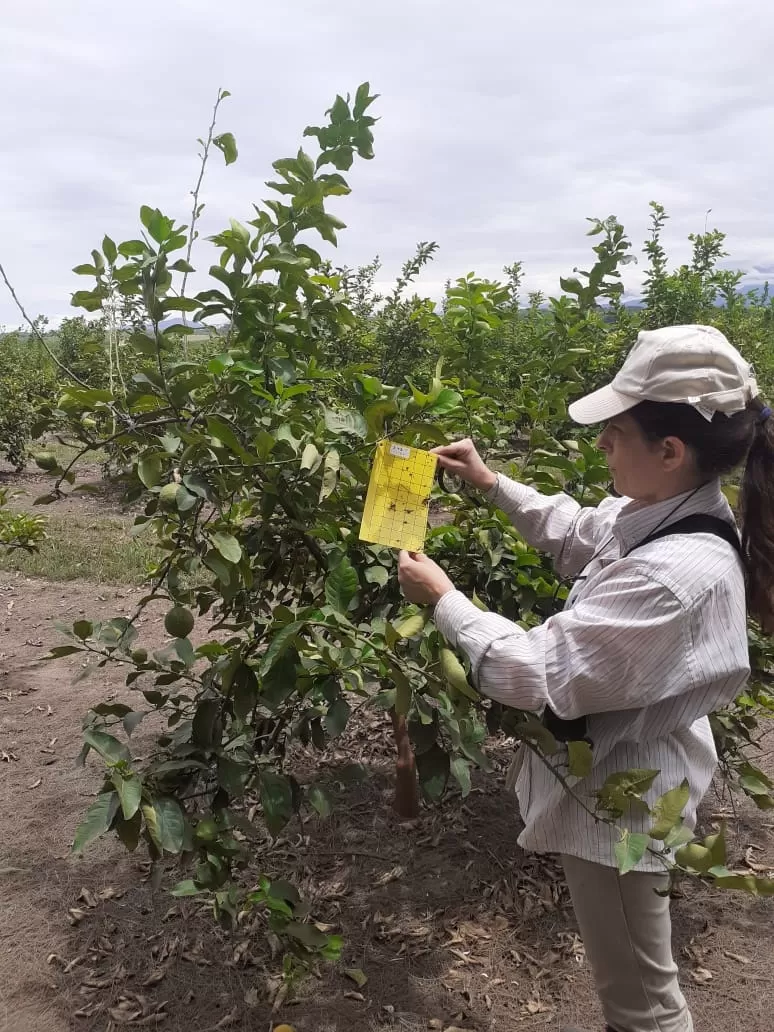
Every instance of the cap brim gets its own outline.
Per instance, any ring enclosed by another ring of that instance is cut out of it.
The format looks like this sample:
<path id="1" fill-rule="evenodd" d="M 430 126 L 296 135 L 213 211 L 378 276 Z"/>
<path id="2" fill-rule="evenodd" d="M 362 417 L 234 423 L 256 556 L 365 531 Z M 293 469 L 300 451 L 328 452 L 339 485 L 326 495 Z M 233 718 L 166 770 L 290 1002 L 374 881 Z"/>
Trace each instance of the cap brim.
<path id="1" fill-rule="evenodd" d="M 616 390 L 611 385 L 607 385 L 569 405 L 569 416 L 576 422 L 583 425 L 596 424 L 610 419 L 625 412 L 639 404 L 643 399 L 624 394 Z"/>

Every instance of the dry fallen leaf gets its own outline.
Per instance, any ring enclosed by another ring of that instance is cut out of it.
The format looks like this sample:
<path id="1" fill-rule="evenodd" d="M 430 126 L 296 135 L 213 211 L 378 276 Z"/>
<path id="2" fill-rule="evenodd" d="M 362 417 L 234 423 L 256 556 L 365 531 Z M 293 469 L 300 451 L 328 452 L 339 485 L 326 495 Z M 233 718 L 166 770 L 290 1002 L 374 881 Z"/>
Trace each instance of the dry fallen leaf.
<path id="1" fill-rule="evenodd" d="M 402 877 L 405 873 L 405 868 L 400 865 L 398 865 L 391 870 L 387 872 L 374 881 L 374 886 L 379 887 L 384 886 Z"/>
<path id="2" fill-rule="evenodd" d="M 70 908 L 68 911 L 68 919 L 71 924 L 75 926 L 77 925 L 85 918 L 86 914 L 82 909 L 76 908 Z"/>
<path id="3" fill-rule="evenodd" d="M 705 984 L 713 979 L 712 973 L 707 968 L 699 967 L 692 971 L 691 972 L 691 976 L 697 984 Z"/>
<path id="4" fill-rule="evenodd" d="M 230 1027 L 238 1021 L 240 1014 L 239 1007 L 235 1007 L 215 1025 L 215 1029 L 224 1029 Z"/>
<path id="5" fill-rule="evenodd" d="M 161 967 L 154 970 L 145 980 L 142 984 L 145 988 L 160 983 L 165 977 L 167 972 L 165 968 Z"/>
<path id="6" fill-rule="evenodd" d="M 355 1000 L 359 1002 L 365 1002 L 365 998 L 362 993 L 353 991 L 348 991 L 343 994 L 344 999 L 348 999 Z"/>
<path id="7" fill-rule="evenodd" d="M 758 863 L 755 859 L 755 850 L 758 850 L 762 847 L 750 846 L 745 851 L 744 860 L 747 867 L 754 872 L 759 873 L 766 873 L 772 870 L 772 865 L 765 863 Z"/>
<path id="8" fill-rule="evenodd" d="M 42 778 L 39 777 L 33 782 L 29 785 L 29 789 L 34 789 L 38 787 L 42 784 Z"/>
<path id="9" fill-rule="evenodd" d="M 87 907 L 92 908 L 97 908 L 97 899 L 91 891 L 84 887 L 82 888 L 78 897 L 78 900 L 86 904 Z"/>
<path id="10" fill-rule="evenodd" d="M 348 968 L 344 970 L 344 974 L 354 982 L 359 988 L 363 988 L 368 983 L 368 978 L 362 970 L 357 968 Z"/>
<path id="11" fill-rule="evenodd" d="M 746 965 L 751 963 L 750 959 L 745 956 L 729 951 L 724 951 L 724 955 L 728 958 L 736 961 L 741 964 Z"/>

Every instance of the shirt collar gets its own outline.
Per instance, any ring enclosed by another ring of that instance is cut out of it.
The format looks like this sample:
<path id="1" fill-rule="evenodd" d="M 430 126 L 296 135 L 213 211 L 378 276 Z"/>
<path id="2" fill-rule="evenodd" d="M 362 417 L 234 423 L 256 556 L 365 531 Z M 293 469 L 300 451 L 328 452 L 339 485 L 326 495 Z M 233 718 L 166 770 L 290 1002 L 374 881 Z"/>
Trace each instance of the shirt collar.
<path id="1" fill-rule="evenodd" d="M 613 527 L 613 534 L 619 542 L 622 554 L 646 538 L 659 527 L 665 527 L 687 516 L 699 513 L 717 516 L 734 525 L 734 518 L 730 506 L 722 492 L 720 480 L 713 479 L 694 492 L 690 491 L 653 504 L 645 504 L 631 500 L 625 502 L 619 511 Z"/>

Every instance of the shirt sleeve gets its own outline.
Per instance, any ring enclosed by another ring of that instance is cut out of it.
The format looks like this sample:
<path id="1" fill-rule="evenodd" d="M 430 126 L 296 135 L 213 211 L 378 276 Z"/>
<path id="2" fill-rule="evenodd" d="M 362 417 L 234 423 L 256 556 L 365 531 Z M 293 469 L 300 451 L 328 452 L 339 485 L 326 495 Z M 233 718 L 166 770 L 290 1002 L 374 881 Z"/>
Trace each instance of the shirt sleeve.
<path id="1" fill-rule="evenodd" d="M 471 662 L 474 682 L 483 694 L 512 707 L 540 713 L 548 704 L 558 717 L 569 720 L 598 713 L 641 708 L 688 691 L 695 685 L 690 665 L 690 620 L 681 602 L 669 588 L 646 574 L 635 559 L 622 559 L 597 575 L 580 602 L 527 632 L 498 614 L 481 612 L 461 592 L 449 591 L 435 607 L 435 624 L 450 643 L 467 654 Z"/>
<path id="2" fill-rule="evenodd" d="M 615 499 L 605 499 L 597 508 L 582 507 L 566 494 L 544 495 L 529 486 L 512 480 L 499 473 L 495 485 L 484 495 L 488 500 L 504 511 L 519 532 L 530 545 L 554 556 L 557 571 L 561 577 L 575 575 L 586 565 L 602 542 L 603 530 L 601 524 L 606 508 L 621 504 Z"/>

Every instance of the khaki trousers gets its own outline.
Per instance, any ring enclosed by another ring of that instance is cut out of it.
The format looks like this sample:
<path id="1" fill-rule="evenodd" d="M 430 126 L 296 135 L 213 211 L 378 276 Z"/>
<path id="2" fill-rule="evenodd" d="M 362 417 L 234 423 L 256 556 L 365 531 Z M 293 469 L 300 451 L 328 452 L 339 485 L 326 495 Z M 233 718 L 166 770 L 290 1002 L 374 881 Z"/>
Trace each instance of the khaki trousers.
<path id="1" fill-rule="evenodd" d="M 634 872 L 621 876 L 615 868 L 564 855 L 562 862 L 588 960 L 591 966 L 607 1023 L 616 1032 L 693 1032 L 693 1021 L 678 983 L 678 969 L 672 957 L 669 898 L 657 895 L 655 889 L 664 889 L 669 881 L 664 875 Z"/>

